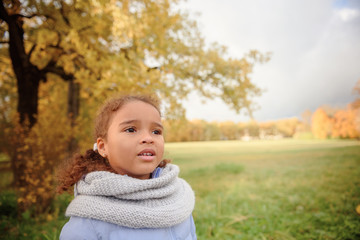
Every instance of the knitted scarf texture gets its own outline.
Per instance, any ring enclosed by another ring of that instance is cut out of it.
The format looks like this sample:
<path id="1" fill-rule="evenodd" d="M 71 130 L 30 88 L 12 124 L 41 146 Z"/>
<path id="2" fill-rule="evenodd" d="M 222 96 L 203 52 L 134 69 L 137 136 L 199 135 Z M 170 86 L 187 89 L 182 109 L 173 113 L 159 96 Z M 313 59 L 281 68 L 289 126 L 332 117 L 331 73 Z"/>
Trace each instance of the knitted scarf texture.
<path id="1" fill-rule="evenodd" d="M 178 166 L 171 164 L 167 164 L 158 178 L 143 180 L 104 171 L 91 172 L 76 184 L 77 195 L 69 205 L 66 211 L 66 216 L 74 216 L 95 219 L 131 228 L 159 228 L 170 227 L 180 223 L 187 219 L 191 214 L 194 208 L 195 200 L 194 192 L 186 181 L 178 177 L 179 170 Z"/>

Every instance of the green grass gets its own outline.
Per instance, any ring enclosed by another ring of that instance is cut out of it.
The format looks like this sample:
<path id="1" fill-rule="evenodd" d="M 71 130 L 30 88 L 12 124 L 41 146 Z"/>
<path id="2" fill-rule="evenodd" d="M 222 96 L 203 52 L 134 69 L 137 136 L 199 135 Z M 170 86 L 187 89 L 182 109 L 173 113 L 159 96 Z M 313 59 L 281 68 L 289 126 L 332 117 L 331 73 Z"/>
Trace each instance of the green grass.
<path id="1" fill-rule="evenodd" d="M 196 223 L 198 239 L 360 239 L 360 216 L 356 213 L 355 208 L 360 202 L 360 142 L 352 141 L 283 140 L 268 142 L 263 141 L 251 142 L 209 142 L 171 143 L 167 144 L 167 156 L 181 167 L 181 176 L 191 184 L 196 194 L 196 206 L 193 214 Z"/>
<path id="2" fill-rule="evenodd" d="M 32 217 L 28 211 L 22 214 L 20 222 L 17 216 L 16 196 L 14 191 L 5 190 L 0 192 L 0 239 L 9 240 L 27 239 L 38 240 L 46 240 L 59 239 L 60 232 L 62 227 L 68 220 L 64 215 L 64 213 L 68 204 L 73 197 L 68 194 L 64 194 L 57 196 L 51 207 L 52 209 L 50 214 L 37 215 L 36 217 Z"/>
<path id="3" fill-rule="evenodd" d="M 355 210 L 356 206 L 360 204 L 360 141 L 330 140 L 326 141 L 310 140 L 281 140 L 279 141 L 261 141 L 247 142 L 233 141 L 170 143 L 166 144 L 166 157 L 172 159 L 173 163 L 179 165 L 181 170 L 180 175 L 190 183 L 196 193 L 196 205 L 193 214 L 195 221 L 199 240 L 216 239 L 350 239 L 360 239 L 360 217 Z M 12 219 L 10 214 L 7 221 L 3 216 L 0 222 L 0 234 L 6 226 L 8 233 L 5 239 L 57 239 L 59 233 L 66 220 L 62 215 L 71 196 L 64 195 L 59 197 L 54 204 L 55 214 L 46 221 L 28 219 L 20 223 Z M 3 210 L 13 206 L 11 202 L 12 196 L 2 191 L 0 200 L 6 199 L 7 207 L 3 206 Z"/>

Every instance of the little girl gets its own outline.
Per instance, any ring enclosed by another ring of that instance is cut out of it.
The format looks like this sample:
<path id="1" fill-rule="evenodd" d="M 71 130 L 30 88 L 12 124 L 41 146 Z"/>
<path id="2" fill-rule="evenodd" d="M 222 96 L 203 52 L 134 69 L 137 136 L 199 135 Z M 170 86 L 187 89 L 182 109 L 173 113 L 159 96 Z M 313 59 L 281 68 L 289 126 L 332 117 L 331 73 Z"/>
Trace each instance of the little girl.
<path id="1" fill-rule="evenodd" d="M 70 220 L 64 225 L 59 238 L 65 240 L 94 239 L 127 239 L 131 240 L 144 239 L 196 239 L 195 226 L 192 216 L 195 200 L 194 194 L 190 186 L 182 179 L 178 177 L 179 169 L 176 165 L 170 164 L 168 160 L 163 160 L 164 147 L 163 128 L 158 104 L 154 99 L 144 96 L 126 96 L 110 100 L 99 110 L 95 123 L 95 133 L 96 143 L 93 150 L 87 150 L 84 156 L 78 154 L 73 158 L 72 163 L 63 170 L 60 176 L 59 192 L 65 191 L 74 185 L 75 198 L 69 205 L 66 211 L 66 216 L 70 216 Z"/>

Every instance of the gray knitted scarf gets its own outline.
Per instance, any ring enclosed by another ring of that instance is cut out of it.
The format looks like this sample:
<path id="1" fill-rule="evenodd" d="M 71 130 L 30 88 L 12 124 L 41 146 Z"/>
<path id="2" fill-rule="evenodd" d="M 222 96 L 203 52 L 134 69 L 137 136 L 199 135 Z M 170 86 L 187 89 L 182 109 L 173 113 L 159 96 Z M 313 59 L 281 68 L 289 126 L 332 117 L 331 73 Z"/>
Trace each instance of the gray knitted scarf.
<path id="1" fill-rule="evenodd" d="M 193 210 L 195 202 L 194 192 L 186 181 L 178 177 L 179 169 L 176 165 L 171 164 L 167 164 L 158 178 L 143 180 L 103 171 L 92 172 L 86 175 L 85 178 L 79 181 L 76 186 L 77 194 L 73 201 L 69 205 L 66 211 L 66 216 L 75 216 L 94 219 L 132 228 L 160 228 L 173 226 L 182 222 L 190 216 Z"/>

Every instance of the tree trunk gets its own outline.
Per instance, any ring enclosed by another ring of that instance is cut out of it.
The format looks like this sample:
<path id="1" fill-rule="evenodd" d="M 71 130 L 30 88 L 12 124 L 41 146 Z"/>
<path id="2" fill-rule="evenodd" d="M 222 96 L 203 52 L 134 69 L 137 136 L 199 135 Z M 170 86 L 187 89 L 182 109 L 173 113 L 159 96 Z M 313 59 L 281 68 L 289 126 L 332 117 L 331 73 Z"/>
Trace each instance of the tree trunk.
<path id="1" fill-rule="evenodd" d="M 20 119 L 19 119 L 21 127 L 19 130 L 18 141 L 16 153 L 12 158 L 12 163 L 11 163 L 14 175 L 14 182 L 17 187 L 25 187 L 26 184 L 22 178 L 25 167 L 25 161 L 23 156 L 27 153 L 25 150 L 23 139 L 27 136 L 30 130 L 35 124 L 37 120 L 36 116 L 38 112 L 38 93 L 40 80 L 44 77 L 42 72 L 35 66 L 31 64 L 29 55 L 25 52 L 24 43 L 23 19 L 17 14 L 9 15 L 4 6 L 2 0 L 0 2 L 0 19 L 4 20 L 8 25 L 9 39 L 9 52 L 13 68 L 17 81 L 18 98 L 17 109 Z M 27 151 L 31 151 L 31 149 L 27 150 Z"/>
<path id="2" fill-rule="evenodd" d="M 15 128 L 15 135 L 10 139 L 14 148 L 11 155 L 11 165 L 13 173 L 13 185 L 19 190 L 20 196 L 18 204 L 19 213 L 32 206 L 34 196 L 39 206 L 37 209 L 41 212 L 46 210 L 52 199 L 52 191 L 48 189 L 46 197 L 42 196 L 36 189 L 47 189 L 49 183 L 45 181 L 44 185 L 34 185 L 31 180 L 37 177 L 39 181 L 43 181 L 45 176 L 52 174 L 53 164 L 48 162 L 48 165 L 39 165 L 29 168 L 28 162 L 37 163 L 37 159 L 33 159 L 36 155 L 31 146 L 27 145 L 25 140 L 28 139 L 30 131 L 37 121 L 39 85 L 41 80 L 46 81 L 46 73 L 50 72 L 58 75 L 66 81 L 69 81 L 68 110 L 71 126 L 74 127 L 79 113 L 79 84 L 74 82 L 74 76 L 71 74 L 66 74 L 63 68 L 58 66 L 55 60 L 51 60 L 46 67 L 40 70 L 30 62 L 31 55 L 36 46 L 35 44 L 28 53 L 25 50 L 24 43 L 23 16 L 20 15 L 20 9 L 21 2 L 17 0 L 12 1 L 4 5 L 3 0 L 0 0 L 0 20 L 7 22 L 9 37 L 9 52 L 14 73 L 16 77 L 18 94 L 17 111 L 19 115 L 19 126 Z M 76 139 L 72 137 L 69 143 L 69 152 L 73 152 L 77 147 Z M 9 6 L 9 12 L 4 8 Z"/>
<path id="3" fill-rule="evenodd" d="M 24 43 L 23 19 L 17 14 L 9 15 L 3 5 L 3 1 L 1 0 L 0 3 L 0 18 L 4 20 L 8 24 L 9 38 L 9 51 L 12 62 L 13 69 L 16 76 L 18 89 L 18 103 L 17 107 L 20 117 L 20 123 L 23 124 L 27 119 L 30 129 L 36 122 L 36 117 L 38 105 L 38 90 L 40 81 L 44 76 L 40 70 L 30 62 L 30 56 L 25 52 Z"/>
<path id="4" fill-rule="evenodd" d="M 30 155 L 31 149 L 26 150 L 24 141 L 23 140 L 27 137 L 29 132 L 36 122 L 37 121 L 36 117 L 38 106 L 38 99 L 39 81 L 36 77 L 36 72 L 30 70 L 29 72 L 20 71 L 16 73 L 17 78 L 18 88 L 18 103 L 17 110 L 20 116 L 20 123 L 21 129 L 17 129 L 20 131 L 18 137 L 16 154 L 12 157 L 12 161 L 11 163 L 13 171 L 14 177 L 14 185 L 18 187 L 24 187 L 26 184 L 22 178 L 23 177 L 23 173 L 26 167 L 26 163 L 23 155 Z"/>
<path id="5" fill-rule="evenodd" d="M 30 68 L 22 69 L 22 71 L 17 71 L 16 75 L 17 79 L 18 101 L 17 110 L 20 116 L 20 122 L 22 125 L 27 123 L 28 120 L 29 127 L 30 129 L 34 126 L 37 121 L 38 105 L 38 94 L 40 79 L 39 72 L 32 66 L 28 67 Z"/>
<path id="6" fill-rule="evenodd" d="M 68 115 L 72 129 L 75 127 L 76 123 L 76 118 L 78 117 L 79 113 L 79 108 L 80 102 L 79 104 L 80 98 L 80 84 L 71 79 L 68 84 Z M 72 134 L 68 145 L 68 149 L 69 157 L 77 150 L 77 141 Z"/>

